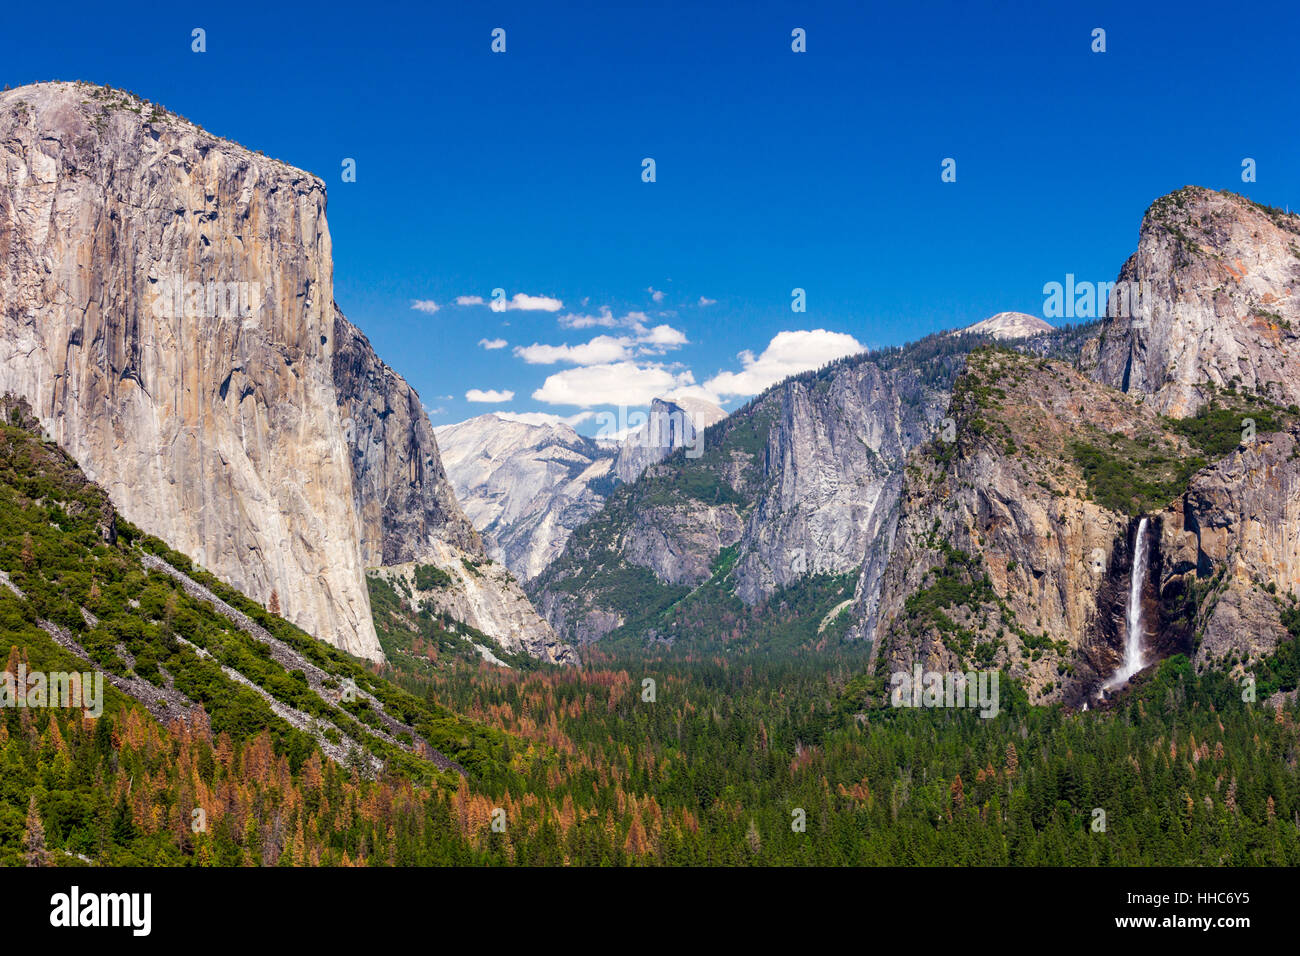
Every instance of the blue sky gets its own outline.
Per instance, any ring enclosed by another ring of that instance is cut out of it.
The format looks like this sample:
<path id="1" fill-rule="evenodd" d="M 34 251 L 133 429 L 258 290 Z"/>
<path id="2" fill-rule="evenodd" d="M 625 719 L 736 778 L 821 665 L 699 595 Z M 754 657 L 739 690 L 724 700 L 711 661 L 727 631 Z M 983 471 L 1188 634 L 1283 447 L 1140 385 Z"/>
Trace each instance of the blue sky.
<path id="1" fill-rule="evenodd" d="M 0 83 L 80 79 L 130 89 L 238 142 L 319 174 L 328 184 L 337 301 L 386 359 L 415 385 L 439 425 L 494 409 L 570 416 L 693 382 L 735 406 L 774 375 L 854 347 L 895 344 L 1009 309 L 1041 314 L 1045 282 L 1112 279 L 1135 245 L 1142 211 L 1157 196 L 1189 183 L 1234 190 L 1275 206 L 1300 206 L 1300 135 L 1294 67 L 1300 20 L 1295 3 L 1201 4 L 1059 3 L 794 4 L 752 3 L 383 5 L 379 3 L 135 8 L 98 3 L 8 9 L 0 49 Z M 457 297 L 488 297 L 499 287 L 512 302 L 555 309 L 457 306 Z M 474 392 L 514 392 L 507 402 L 468 402 Z M 191 53 L 192 28 L 206 29 L 207 53 Z M 1257 183 L 1240 181 L 1244 157 L 1257 160 Z M 806 289 L 807 312 L 791 312 L 791 289 Z M 956 159 L 957 182 L 941 183 L 940 162 Z M 791 52 L 793 28 L 806 30 L 807 53 Z M 491 32 L 506 29 L 506 53 L 490 52 Z M 357 160 L 357 182 L 342 182 L 343 158 Z M 642 158 L 655 159 L 657 182 L 642 182 Z M 1106 53 L 1091 52 L 1095 27 L 1106 29 Z"/>

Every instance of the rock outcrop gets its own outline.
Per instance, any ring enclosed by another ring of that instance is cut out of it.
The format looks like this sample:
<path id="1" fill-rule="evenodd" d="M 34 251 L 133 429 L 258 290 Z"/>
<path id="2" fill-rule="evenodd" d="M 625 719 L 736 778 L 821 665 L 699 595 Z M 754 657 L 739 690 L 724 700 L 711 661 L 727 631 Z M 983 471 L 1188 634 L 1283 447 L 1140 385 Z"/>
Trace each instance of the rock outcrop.
<path id="1" fill-rule="evenodd" d="M 1239 668 L 1272 652 L 1288 635 L 1280 620 L 1280 600 L 1300 593 L 1300 433 L 1293 429 L 1253 437 L 1224 459 L 1193 477 L 1187 492 L 1167 509 L 1163 522 L 1163 550 L 1168 557 L 1163 588 L 1168 590 L 1172 582 L 1202 583 L 1204 594 L 1198 607 L 1193 608 L 1198 637 L 1195 660 L 1199 668 L 1231 662 Z"/>
<path id="2" fill-rule="evenodd" d="M 878 614 L 870 633 L 882 672 L 964 671 L 974 667 L 1001 667 L 1026 685 L 1033 701 L 1062 700 L 1076 687 L 1094 688 L 1117 667 L 1123 648 L 1123 606 L 1131 564 L 1132 518 L 1109 495 L 1100 500 L 1089 485 L 1077 448 L 1083 442 L 1128 460 L 1134 448 L 1151 449 L 1151 462 L 1196 460 L 1196 452 L 1139 401 L 1090 381 L 1069 366 L 1003 350 L 974 353 L 953 397 L 951 441 L 936 439 L 908 460 L 896 540 L 882 581 Z M 1151 464 L 1156 481 L 1164 465 Z"/>
<path id="3" fill-rule="evenodd" d="M 1300 218 L 1233 195 L 1188 186 L 1155 202 L 1144 217 L 1137 253 L 1121 269 L 1099 335 L 1081 348 L 1079 366 L 1092 382 L 1065 366 L 1004 354 L 984 355 L 962 378 L 950 412 L 959 425 L 951 446 L 929 445 L 909 461 L 898 529 L 874 621 L 863 603 L 858 633 L 876 639 L 879 673 L 999 666 L 1023 680 L 1033 699 L 1081 703 L 1120 662 L 1138 530 L 1145 526 L 1151 559 L 1139 589 L 1148 662 L 1180 651 L 1193 654 L 1198 667 L 1228 664 L 1242 671 L 1290 637 L 1281 616 L 1300 587 L 1300 471 L 1293 423 L 1280 432 L 1255 435 L 1255 418 L 1294 423 L 1300 379 Z"/>
<path id="4" fill-rule="evenodd" d="M 315 177 L 212 136 L 196 126 L 126 94 L 82 84 L 53 83 L 0 93 L 0 389 L 24 394 L 49 432 L 110 495 L 123 514 L 262 602 L 275 590 L 286 616 L 308 631 L 362 657 L 381 658 L 365 591 L 358 525 L 331 367 L 335 331 L 330 234 L 325 220 L 325 185 Z"/>
<path id="5" fill-rule="evenodd" d="M 1111 314 L 1084 362 L 1096 379 L 1124 391 L 1149 395 L 1159 411 L 1181 417 L 1195 412 L 1217 389 L 1230 386 L 1264 395 L 1283 405 L 1300 403 L 1300 217 L 1232 194 L 1187 186 L 1154 202 L 1142 220 L 1137 251 L 1123 266 L 1117 284 L 1128 296 L 1111 295 Z"/>
<path id="6" fill-rule="evenodd" d="M 609 476 L 615 453 L 580 435 L 564 422 L 534 424 L 489 413 L 454 425 L 434 429 L 450 479 L 466 516 L 483 535 L 491 556 L 504 563 L 522 582 L 533 578 L 561 552 L 571 532 L 599 509 L 606 489 L 613 486 Z"/>
<path id="7" fill-rule="evenodd" d="M 684 398 L 672 399 L 655 398 L 649 407 L 646 423 L 631 432 L 623 439 L 613 466 L 613 474 L 621 482 L 635 481 L 648 467 L 661 461 L 677 448 L 687 447 L 689 454 L 702 449 L 703 436 L 706 429 L 726 417 L 726 412 L 710 402 L 700 399 Z"/>
<path id="8" fill-rule="evenodd" d="M 439 542 L 447 542 L 473 555 L 483 555 L 482 541 L 461 509 L 446 475 L 435 434 L 416 392 L 403 378 L 379 359 L 365 336 L 336 309 L 333 372 L 342 425 L 353 476 L 353 498 L 360 525 L 362 559 L 367 567 L 399 564 L 415 560 Z"/>
<path id="9" fill-rule="evenodd" d="M 276 596 L 285 616 L 310 633 L 365 659 L 383 659 L 370 612 L 365 567 L 402 564 L 452 549 L 472 562 L 487 558 L 481 540 L 461 511 L 444 473 L 432 429 L 414 390 L 381 360 L 334 304 L 324 184 L 316 177 L 233 144 L 132 95 L 86 84 L 52 83 L 0 93 L 0 388 L 26 397 L 45 428 L 109 494 L 123 515 L 260 602 Z M 554 640 L 515 582 L 507 575 L 484 577 L 466 604 L 478 609 L 479 628 L 505 645 L 544 648 Z"/>
<path id="10" fill-rule="evenodd" d="M 850 358 L 785 381 L 705 431 L 699 457 L 688 457 L 683 448 L 647 468 L 639 480 L 615 490 L 598 514 L 571 537 L 563 554 L 529 585 L 538 606 L 565 639 L 591 641 L 638 618 L 653 599 L 667 602 L 712 578 L 724 549 L 735 552 L 728 561 L 726 588 L 750 607 L 812 575 L 861 574 L 869 579 L 862 590 L 873 590 L 880 574 L 879 541 L 889 533 L 900 487 L 899 476 L 906 453 L 934 433 L 948 400 L 948 390 L 969 349 L 988 338 L 974 335 L 957 338 L 934 336 L 917 345 Z"/>
<path id="11" fill-rule="evenodd" d="M 860 616 L 863 636 L 872 637 L 878 674 L 1001 668 L 1023 683 L 1034 702 L 1060 701 L 1078 705 L 1092 698 L 1123 661 L 1138 535 L 1144 529 L 1148 560 L 1136 591 L 1142 610 L 1143 659 L 1149 664 L 1175 653 L 1189 653 L 1200 668 L 1228 665 L 1244 671 L 1290 637 L 1281 617 L 1300 589 L 1300 446 L 1293 415 L 1285 430 L 1256 436 L 1248 430 L 1235 451 L 1207 465 L 1221 439 L 1206 440 L 1204 420 L 1187 429 L 1159 414 L 1150 402 L 1097 383 L 1064 364 L 1003 351 L 974 353 L 954 393 L 952 442 L 931 442 L 909 458 L 897 532 L 882 583 L 876 621 Z M 1232 434 L 1237 415 L 1227 415 L 1220 427 Z"/>

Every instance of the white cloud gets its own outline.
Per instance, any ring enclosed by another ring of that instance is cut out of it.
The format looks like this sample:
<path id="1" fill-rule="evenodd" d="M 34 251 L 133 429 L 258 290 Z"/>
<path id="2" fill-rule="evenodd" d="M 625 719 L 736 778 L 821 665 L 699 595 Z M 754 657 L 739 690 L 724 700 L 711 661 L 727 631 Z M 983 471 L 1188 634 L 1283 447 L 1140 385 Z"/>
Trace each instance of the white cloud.
<path id="1" fill-rule="evenodd" d="M 699 306 L 704 307 L 710 306 L 717 303 L 717 299 L 708 298 L 701 295 L 698 301 Z"/>
<path id="2" fill-rule="evenodd" d="M 850 335 L 819 329 L 815 330 L 784 331 L 778 333 L 757 358 L 748 350 L 739 354 L 744 369 L 739 372 L 722 372 L 704 383 L 705 388 L 721 396 L 752 396 L 794 374 L 819 367 L 835 359 L 864 351 L 865 347 Z"/>
<path id="3" fill-rule="evenodd" d="M 650 293 L 654 302 L 661 303 L 665 297 L 665 293 L 661 290 L 655 290 L 651 285 L 646 291 Z"/>
<path id="4" fill-rule="evenodd" d="M 637 341 L 643 344 L 665 348 L 675 348 L 689 343 L 683 332 L 665 324 L 661 324 L 651 329 L 640 331 Z"/>
<path id="5" fill-rule="evenodd" d="M 608 306 L 602 306 L 597 314 L 567 314 L 559 317 L 558 322 L 563 328 L 580 329 L 597 327 L 612 328 L 635 328 L 648 321 L 648 317 L 644 312 L 636 311 L 629 312 L 621 317 L 616 317 Z"/>
<path id="6" fill-rule="evenodd" d="M 487 350 L 497 350 L 505 347 L 509 344 L 506 340 L 498 338 L 489 340 L 484 338 L 479 340 L 478 345 Z"/>
<path id="7" fill-rule="evenodd" d="M 519 413 L 498 411 L 493 414 L 500 419 L 534 425 L 548 425 L 563 424 L 573 427 L 593 417 L 596 412 L 588 411 L 579 412 L 569 416 L 561 416 L 550 413 L 538 412 Z"/>
<path id="8" fill-rule="evenodd" d="M 658 365 L 643 366 L 629 361 L 579 367 L 550 375 L 539 389 L 532 393 L 532 399 L 550 404 L 570 405 L 586 408 L 598 405 L 622 405 L 637 406 L 646 405 L 655 397 L 677 388 L 695 383 L 690 370 L 675 372 Z"/>
<path id="9" fill-rule="evenodd" d="M 465 394 L 466 401 L 480 403 L 499 403 L 513 400 L 515 393 L 511 390 L 490 390 L 471 389 Z"/>
<path id="10" fill-rule="evenodd" d="M 411 309 L 431 314 L 436 313 L 441 308 L 434 300 L 412 300 Z"/>
<path id="11" fill-rule="evenodd" d="M 630 357 L 629 349 L 634 344 L 632 339 L 622 336 L 600 335 L 583 344 L 574 346 L 537 344 L 525 347 L 516 347 L 514 353 L 529 364 L 553 364 L 563 362 L 580 365 L 599 364 L 625 360 Z"/>
<path id="12" fill-rule="evenodd" d="M 543 345 L 537 342 L 527 346 L 515 346 L 515 355 L 531 365 L 552 365 L 563 362 L 575 365 L 605 365 L 615 362 L 625 362 L 637 355 L 661 355 L 670 349 L 677 349 L 688 344 L 685 333 L 668 325 L 655 325 L 652 330 L 641 324 L 642 313 L 636 312 L 634 319 L 628 319 L 634 336 L 598 336 L 580 345 Z"/>
<path id="13" fill-rule="evenodd" d="M 556 298 L 545 296 L 534 296 L 522 293 L 516 293 L 505 305 L 506 310 L 542 311 L 553 312 L 559 311 L 563 306 L 562 301 Z"/>
<path id="14" fill-rule="evenodd" d="M 476 306 L 489 305 L 494 311 L 503 312 L 508 310 L 517 311 L 537 311 L 556 312 L 563 308 L 563 300 L 545 295 L 531 295 L 524 293 L 517 293 L 508 300 L 493 300 L 489 302 L 479 295 L 462 295 L 455 298 L 455 303 L 460 306 Z"/>
<path id="15" fill-rule="evenodd" d="M 578 365 L 594 365 L 625 361 L 637 355 L 658 355 L 668 350 L 677 348 L 689 343 L 684 333 L 666 324 L 662 324 L 649 329 L 637 322 L 633 325 L 634 336 L 599 335 L 584 343 L 576 345 L 552 345 L 535 343 L 529 346 L 519 346 L 514 349 L 515 354 L 530 364 L 545 364 L 568 363 Z"/>
<path id="16" fill-rule="evenodd" d="M 704 386 L 698 385 L 686 385 L 672 390 L 659 397 L 670 400 L 696 398 L 718 406 L 724 403 L 716 393 Z"/>

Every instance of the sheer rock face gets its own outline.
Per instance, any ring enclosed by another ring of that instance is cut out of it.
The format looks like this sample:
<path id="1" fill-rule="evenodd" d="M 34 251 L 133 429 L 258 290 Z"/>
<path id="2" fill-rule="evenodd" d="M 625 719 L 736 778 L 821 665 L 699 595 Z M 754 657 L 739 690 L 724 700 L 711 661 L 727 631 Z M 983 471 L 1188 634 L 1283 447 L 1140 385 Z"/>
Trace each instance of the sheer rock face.
<path id="1" fill-rule="evenodd" d="M 1147 293 L 1141 308 L 1110 317 L 1084 361 L 1095 379 L 1125 391 L 1150 395 L 1159 411 L 1179 417 L 1193 414 L 1216 388 L 1236 381 L 1238 387 L 1263 393 L 1283 405 L 1300 402 L 1300 217 L 1253 203 L 1241 197 L 1190 186 L 1155 201 L 1143 219 L 1137 253 L 1124 265 L 1118 280 Z"/>
<path id="2" fill-rule="evenodd" d="M 365 580 L 365 566 L 406 563 L 449 548 L 476 560 L 487 556 L 446 481 L 430 424 L 413 389 L 376 357 L 367 340 L 335 309 L 324 184 L 315 177 L 253 153 L 124 93 L 82 84 L 46 84 L 0 93 L 0 390 L 25 395 L 44 427 L 110 495 L 121 513 L 260 602 L 276 591 L 284 615 L 310 633 L 359 656 L 381 661 Z M 508 646 L 546 646 L 548 627 L 531 609 L 516 582 L 491 578 L 475 588 L 473 624 Z"/>
<path id="3" fill-rule="evenodd" d="M 1060 699 L 1065 692 L 1057 665 L 1073 662 L 1090 682 L 1114 669 L 1124 644 L 1098 610 L 1110 613 L 1104 593 L 1111 579 L 1126 580 L 1130 518 L 1091 501 L 1081 472 L 1068 447 L 1094 427 L 1187 450 L 1177 437 L 1165 435 L 1155 414 L 1128 397 L 1091 382 L 1067 366 L 1004 353 L 973 355 L 953 401 L 954 441 L 926 446 L 909 460 L 896 536 L 883 578 L 877 621 L 863 620 L 875 637 L 872 656 L 883 655 L 886 673 L 911 672 L 918 663 L 926 671 L 964 671 L 976 666 L 1005 668 L 1026 686 L 1035 702 Z M 949 606 L 939 591 L 932 596 L 953 627 L 909 609 L 908 599 L 950 575 L 964 588 L 987 576 L 989 591 L 972 588 Z M 972 379 L 1000 386 L 1003 394 L 979 401 L 965 383 Z M 971 557 L 970 570 L 959 570 L 944 553 L 949 548 Z"/>
<path id="4" fill-rule="evenodd" d="M 1187 493 L 1167 509 L 1162 528 L 1168 578 L 1219 580 L 1204 603 L 1198 621 L 1202 634 L 1194 659 L 1201 668 L 1235 655 L 1242 664 L 1272 652 L 1287 633 L 1280 621 L 1279 606 L 1268 586 L 1281 596 L 1300 591 L 1300 433 L 1290 430 L 1256 437 L 1229 456 L 1194 476 Z"/>
<path id="5" fill-rule="evenodd" d="M 659 463 L 678 447 L 687 447 L 692 454 L 697 454 L 702 448 L 703 434 L 707 428 L 726 417 L 726 412 L 710 402 L 692 398 L 682 398 L 675 400 L 657 398 L 652 401 L 647 415 L 648 421 L 625 437 L 620 447 L 613 466 L 613 473 L 618 480 L 626 483 L 634 481 L 651 465 Z"/>
<path id="6" fill-rule="evenodd" d="M 862 568 L 874 542 L 887 528 L 898 501 L 898 474 L 909 451 L 932 433 L 947 403 L 947 391 L 927 386 L 913 369 L 886 370 L 869 360 L 845 368 L 825 383 L 809 384 L 793 381 L 777 388 L 771 397 L 772 426 L 766 450 L 760 494 L 744 525 L 742 555 L 737 564 L 737 594 L 750 605 L 810 573 L 846 573 Z"/>
<path id="7" fill-rule="evenodd" d="M 565 639 L 591 642 L 623 624 L 637 609 L 619 604 L 616 593 L 593 593 L 586 583 L 607 570 L 626 566 L 648 570 L 663 585 L 694 587 L 709 579 L 723 548 L 736 547 L 736 562 L 727 582 L 745 603 L 753 605 L 812 573 L 859 573 L 870 579 L 858 590 L 876 594 L 881 537 L 891 529 L 900 487 L 899 475 L 907 452 L 931 434 L 949 398 L 946 389 L 962 359 L 948 355 L 935 360 L 934 369 L 945 368 L 931 383 L 909 362 L 887 367 L 867 356 L 847 361 L 835 369 L 791 378 L 705 432 L 701 458 L 690 460 L 681 451 L 648 468 L 636 482 L 617 491 L 580 534 L 574 534 L 561 557 L 529 585 L 539 607 Z"/>
<path id="8" fill-rule="evenodd" d="M 56 83 L 0 93 L 0 389 L 25 394 L 47 430 L 111 496 L 126 518 L 164 539 L 254 598 L 266 602 L 275 589 L 286 616 L 311 633 L 362 657 L 381 658 L 364 581 L 350 470 L 345 459 L 331 366 L 335 332 L 331 254 L 323 182 L 308 174 L 250 152 L 124 94 L 82 84 Z"/>
<path id="9" fill-rule="evenodd" d="M 532 579 L 561 552 L 572 531 L 597 511 L 604 499 L 601 489 L 608 485 L 614 453 L 562 423 L 534 424 L 489 414 L 435 429 L 447 471 L 466 515 L 482 533 L 492 556 L 501 561 L 523 582 Z"/>
<path id="10" fill-rule="evenodd" d="M 478 535 L 460 508 L 444 470 L 434 432 L 416 391 L 398 374 L 379 359 L 364 335 L 336 310 L 333 378 L 339 401 L 338 410 L 351 461 L 354 501 L 360 524 L 360 542 L 363 561 L 368 568 L 414 561 L 439 541 L 449 543 L 474 556 L 486 555 Z"/>
<path id="11" fill-rule="evenodd" d="M 672 585 L 697 586 L 710 578 L 712 561 L 723 548 L 734 544 L 741 539 L 744 528 L 743 521 L 731 506 L 716 507 L 687 499 L 673 506 L 651 507 L 638 510 L 624 547 L 625 558 L 631 564 L 651 570 L 659 580 Z"/>

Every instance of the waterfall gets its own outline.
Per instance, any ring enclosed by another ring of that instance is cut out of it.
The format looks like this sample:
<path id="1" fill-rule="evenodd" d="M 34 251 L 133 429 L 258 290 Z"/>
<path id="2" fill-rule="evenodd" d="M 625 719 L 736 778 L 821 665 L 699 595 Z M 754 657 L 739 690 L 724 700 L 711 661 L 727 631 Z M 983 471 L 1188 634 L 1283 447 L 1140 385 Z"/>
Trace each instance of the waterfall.
<path id="1" fill-rule="evenodd" d="M 1142 593 L 1147 561 L 1147 518 L 1142 516 L 1137 527 L 1127 609 L 1127 631 L 1124 658 L 1120 666 L 1102 688 L 1107 689 L 1123 684 L 1140 671 L 1145 665 L 1142 649 L 1143 630 Z"/>

